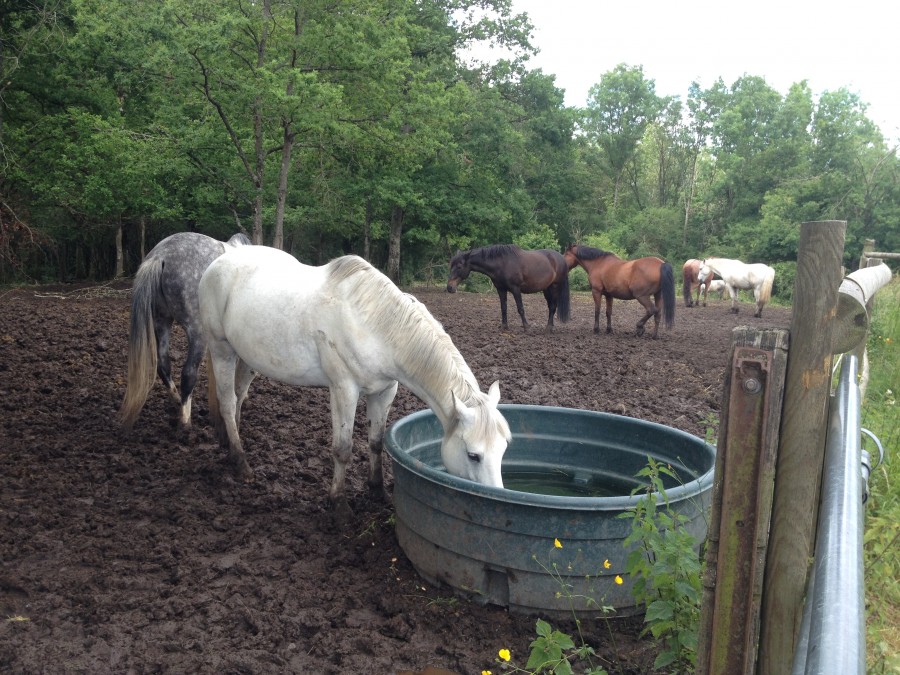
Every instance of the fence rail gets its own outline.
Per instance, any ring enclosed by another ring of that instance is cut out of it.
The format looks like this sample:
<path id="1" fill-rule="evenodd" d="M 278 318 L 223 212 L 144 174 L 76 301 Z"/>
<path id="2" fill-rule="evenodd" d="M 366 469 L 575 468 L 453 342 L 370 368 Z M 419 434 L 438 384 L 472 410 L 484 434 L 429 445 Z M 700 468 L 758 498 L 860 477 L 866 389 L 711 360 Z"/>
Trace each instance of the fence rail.
<path id="1" fill-rule="evenodd" d="M 800 639 L 794 658 L 793 675 L 865 674 L 865 603 L 863 549 L 864 517 L 864 477 L 861 447 L 861 399 L 857 383 L 858 359 L 854 354 L 843 357 L 839 383 L 831 403 L 829 430 L 827 438 L 821 504 L 819 515 L 814 567 L 809 580 L 801 627 Z"/>
<path id="2" fill-rule="evenodd" d="M 862 451 L 861 402 L 862 398 L 858 380 L 859 354 L 864 353 L 868 331 L 871 302 L 877 292 L 891 280 L 891 270 L 882 263 L 847 274 L 840 286 L 833 352 L 843 354 L 838 384 L 831 401 L 823 474 L 822 497 L 818 520 L 814 566 L 809 579 L 798 644 L 791 675 L 864 674 L 866 670 L 865 596 L 863 551 L 864 507 L 868 491 L 869 457 Z"/>

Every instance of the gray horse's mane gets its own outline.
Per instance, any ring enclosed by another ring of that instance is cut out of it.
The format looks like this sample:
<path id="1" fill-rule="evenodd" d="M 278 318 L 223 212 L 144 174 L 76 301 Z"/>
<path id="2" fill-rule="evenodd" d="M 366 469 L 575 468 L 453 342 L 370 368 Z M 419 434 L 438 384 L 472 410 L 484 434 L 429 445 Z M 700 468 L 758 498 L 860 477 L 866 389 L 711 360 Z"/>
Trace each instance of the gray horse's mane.
<path id="1" fill-rule="evenodd" d="M 345 288 L 344 296 L 358 309 L 358 314 L 374 333 L 382 335 L 395 348 L 398 361 L 404 364 L 426 389 L 438 395 L 442 387 L 455 391 L 461 400 L 468 401 L 480 390 L 476 378 L 442 326 L 416 298 L 399 290 L 388 278 L 362 258 L 350 255 L 335 259 L 328 264 L 330 282 L 335 285 L 340 284 Z"/>

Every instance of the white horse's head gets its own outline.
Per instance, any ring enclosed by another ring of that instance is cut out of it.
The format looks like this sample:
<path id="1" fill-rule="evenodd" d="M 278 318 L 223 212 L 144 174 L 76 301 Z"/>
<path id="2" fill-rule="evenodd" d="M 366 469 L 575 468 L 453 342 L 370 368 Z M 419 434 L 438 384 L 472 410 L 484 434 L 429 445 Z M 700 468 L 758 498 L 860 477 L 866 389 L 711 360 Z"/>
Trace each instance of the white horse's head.
<path id="1" fill-rule="evenodd" d="M 698 273 L 698 279 L 700 283 L 706 282 L 712 275 L 712 270 L 709 266 L 704 263 L 701 267 Z"/>
<path id="2" fill-rule="evenodd" d="M 494 487 L 502 487 L 501 462 L 512 435 L 507 422 L 497 407 L 500 397 L 499 383 L 494 381 L 487 394 L 478 394 L 476 404 L 470 408 L 452 394 L 455 413 L 454 419 L 449 425 L 443 439 L 441 453 L 444 465 L 450 474 Z"/>

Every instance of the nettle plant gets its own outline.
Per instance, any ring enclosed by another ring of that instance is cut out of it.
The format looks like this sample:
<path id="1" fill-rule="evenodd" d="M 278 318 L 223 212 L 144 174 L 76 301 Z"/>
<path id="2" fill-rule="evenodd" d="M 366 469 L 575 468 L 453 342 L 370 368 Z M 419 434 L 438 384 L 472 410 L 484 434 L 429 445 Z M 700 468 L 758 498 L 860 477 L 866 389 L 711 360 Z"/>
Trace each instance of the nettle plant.
<path id="1" fill-rule="evenodd" d="M 663 485 L 663 475 L 678 481 L 678 477 L 669 465 L 660 463 L 650 458 L 647 466 L 636 475 L 648 480 L 648 486 L 637 489 L 647 493 L 632 510 L 619 516 L 632 519 L 632 532 L 624 541 L 625 546 L 634 546 L 626 561 L 626 571 L 633 579 L 633 596 L 646 607 L 644 631 L 663 643 L 664 647 L 653 665 L 658 669 L 670 669 L 678 673 L 691 672 L 696 664 L 699 621 L 702 595 L 701 578 L 701 559 L 696 549 L 697 542 L 686 526 L 689 518 L 672 510 Z"/>
<path id="2" fill-rule="evenodd" d="M 622 544 L 632 549 L 626 561 L 626 571 L 633 581 L 632 590 L 635 600 L 646 607 L 644 635 L 650 634 L 664 646 L 654 662 L 654 668 L 679 673 L 693 672 L 695 666 L 702 594 L 701 579 L 701 557 L 697 552 L 695 539 L 686 526 L 690 519 L 672 509 L 664 485 L 664 477 L 681 482 L 671 466 L 648 458 L 648 465 L 636 474 L 647 482 L 632 494 L 646 493 L 637 505 L 618 517 L 631 519 L 633 528 Z M 537 637 L 531 642 L 529 657 L 524 668 L 515 664 L 508 649 L 501 649 L 497 661 L 503 672 L 518 673 L 570 675 L 577 664 L 588 675 L 607 675 L 593 648 L 587 645 L 581 633 L 581 623 L 576 615 L 577 641 L 565 632 L 555 629 L 546 621 L 538 619 L 536 626 Z M 562 590 L 557 595 L 565 595 L 571 601 L 585 602 L 611 616 L 615 609 L 583 596 L 573 596 L 570 588 L 554 564 L 544 569 L 558 578 Z M 557 539 L 554 546 L 562 549 L 564 544 Z M 609 570 L 610 563 L 607 559 L 601 566 Z M 624 580 L 617 575 L 614 583 L 621 584 Z M 484 670 L 481 675 L 491 675 L 492 671 Z"/>

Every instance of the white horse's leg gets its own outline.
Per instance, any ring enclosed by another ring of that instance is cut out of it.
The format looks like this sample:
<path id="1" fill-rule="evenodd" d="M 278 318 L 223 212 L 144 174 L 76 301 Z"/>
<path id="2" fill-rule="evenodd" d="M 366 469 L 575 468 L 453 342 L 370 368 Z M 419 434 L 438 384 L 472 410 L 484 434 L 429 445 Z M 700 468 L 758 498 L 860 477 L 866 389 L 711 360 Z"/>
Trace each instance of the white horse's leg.
<path id="1" fill-rule="evenodd" d="M 726 287 L 729 293 L 732 303 L 731 312 L 736 314 L 739 313 L 738 300 L 738 294 L 736 288 L 732 285 L 726 281 Z"/>
<path id="2" fill-rule="evenodd" d="M 238 358 L 235 371 L 235 392 L 236 398 L 235 421 L 236 428 L 239 430 L 240 426 L 242 406 L 248 395 L 249 388 L 252 382 L 255 378 L 256 374 L 242 359 Z"/>
<path id="3" fill-rule="evenodd" d="M 348 379 L 343 382 L 334 384 L 330 387 L 330 397 L 332 420 L 332 451 L 334 463 L 333 479 L 329 494 L 339 521 L 346 521 L 352 514 L 345 493 L 346 467 L 352 456 L 352 437 L 359 392 L 355 384 Z"/>
<path id="4" fill-rule="evenodd" d="M 391 405 L 397 393 L 398 383 L 395 383 L 383 390 L 367 396 L 366 404 L 369 427 L 368 437 L 370 468 L 368 483 L 370 487 L 374 489 L 383 487 L 382 457 L 383 445 L 387 419 Z"/>
<path id="5" fill-rule="evenodd" d="M 221 422 L 217 430 L 220 444 L 229 448 L 229 460 L 235 468 L 240 478 L 247 480 L 252 479 L 252 472 L 248 464 L 237 429 L 236 416 L 236 409 L 237 399 L 235 387 L 235 376 L 238 357 L 232 348 L 226 342 L 211 341 L 209 348 L 216 382 L 216 392 Z"/>

